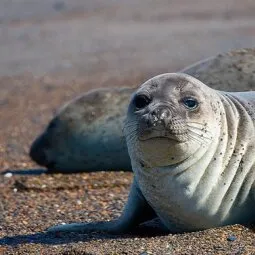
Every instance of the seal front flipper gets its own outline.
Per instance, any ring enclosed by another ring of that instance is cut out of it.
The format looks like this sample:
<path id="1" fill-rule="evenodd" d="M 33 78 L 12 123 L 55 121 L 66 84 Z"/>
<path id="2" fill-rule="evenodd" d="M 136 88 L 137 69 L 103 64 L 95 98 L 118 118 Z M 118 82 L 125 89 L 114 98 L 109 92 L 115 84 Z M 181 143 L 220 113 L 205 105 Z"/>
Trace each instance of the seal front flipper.
<path id="1" fill-rule="evenodd" d="M 137 184 L 135 179 L 134 179 L 129 195 L 128 200 L 126 204 L 123 212 L 121 216 L 116 220 L 105 222 L 80 223 L 67 224 L 54 226 L 47 229 L 47 232 L 81 232 L 85 233 L 98 231 L 101 232 L 105 232 L 113 234 L 126 233 L 132 230 L 141 223 L 145 222 L 157 217 L 154 211 L 147 202 L 141 192 Z"/>

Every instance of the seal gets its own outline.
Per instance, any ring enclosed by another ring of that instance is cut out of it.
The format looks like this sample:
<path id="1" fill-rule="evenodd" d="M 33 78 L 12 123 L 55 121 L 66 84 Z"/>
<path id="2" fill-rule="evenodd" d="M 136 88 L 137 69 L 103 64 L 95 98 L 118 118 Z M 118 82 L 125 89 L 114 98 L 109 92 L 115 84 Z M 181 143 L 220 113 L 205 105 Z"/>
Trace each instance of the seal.
<path id="1" fill-rule="evenodd" d="M 112 233 L 119 233 L 129 231 L 142 222 L 158 217 L 170 232 L 177 233 L 200 230 L 232 224 L 244 224 L 255 221 L 255 92 L 226 92 L 214 90 L 195 78 L 183 73 L 167 73 L 152 78 L 139 87 L 132 97 L 128 110 L 124 131 L 134 174 L 134 180 L 124 212 L 118 220 L 110 222 L 84 223 L 57 226 L 49 229 L 49 231 L 80 231 L 84 232 L 97 231 L 104 231 Z"/>
<path id="2" fill-rule="evenodd" d="M 49 171 L 71 172 L 86 171 L 113 170 L 126 170 L 131 171 L 131 165 L 124 137 L 122 130 L 124 117 L 126 114 L 131 94 L 136 90 L 132 88 L 113 89 L 98 89 L 80 96 L 69 103 L 60 109 L 42 134 L 36 139 L 31 148 L 30 153 L 31 158 L 39 164 L 47 167 Z M 184 69 L 182 72 L 192 75 L 211 87 L 215 89 L 239 91 L 245 89 L 250 90 L 255 83 L 255 49 L 242 49 L 219 55 L 200 62 Z"/>
<path id="3" fill-rule="evenodd" d="M 110 88 L 102 89 L 93 90 L 76 98 L 59 109 L 55 117 L 51 120 L 46 129 L 33 143 L 30 150 L 30 157 L 39 164 L 47 167 L 50 171 L 71 172 L 89 171 L 112 170 L 131 170 L 131 165 L 123 133 L 123 124 L 127 108 L 127 103 L 134 89 L 128 88 L 116 89 Z"/>

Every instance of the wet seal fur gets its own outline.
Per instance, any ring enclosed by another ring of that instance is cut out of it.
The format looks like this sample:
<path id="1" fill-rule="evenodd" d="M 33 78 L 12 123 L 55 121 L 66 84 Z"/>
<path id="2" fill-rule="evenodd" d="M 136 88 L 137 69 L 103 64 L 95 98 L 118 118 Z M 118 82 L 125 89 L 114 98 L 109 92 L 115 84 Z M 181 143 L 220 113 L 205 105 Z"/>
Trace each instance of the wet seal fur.
<path id="1" fill-rule="evenodd" d="M 36 139 L 31 148 L 30 154 L 31 158 L 41 165 L 46 166 L 50 172 L 54 171 L 65 172 L 94 171 L 107 170 L 123 170 L 131 171 L 131 164 L 123 132 L 123 121 L 125 117 L 131 94 L 136 90 L 132 88 L 115 89 L 111 88 L 109 89 L 97 89 L 78 97 L 60 109 L 42 134 Z M 197 63 L 181 71 L 197 78 L 209 86 L 215 89 L 239 91 L 245 86 L 246 89 L 252 89 L 255 83 L 255 49 L 242 49 L 219 55 Z"/>
<path id="2" fill-rule="evenodd" d="M 129 231 L 142 222 L 158 217 L 170 232 L 177 233 L 200 230 L 238 223 L 242 224 L 255 222 L 255 92 L 226 92 L 213 90 L 198 80 L 186 74 L 178 73 L 158 75 L 141 85 L 132 97 L 129 107 L 125 124 L 124 131 L 134 174 L 134 179 L 126 206 L 120 218 L 114 221 L 106 222 L 70 224 L 52 227 L 47 231 L 54 232 L 79 232 L 102 231 L 113 233 L 121 233 Z"/>

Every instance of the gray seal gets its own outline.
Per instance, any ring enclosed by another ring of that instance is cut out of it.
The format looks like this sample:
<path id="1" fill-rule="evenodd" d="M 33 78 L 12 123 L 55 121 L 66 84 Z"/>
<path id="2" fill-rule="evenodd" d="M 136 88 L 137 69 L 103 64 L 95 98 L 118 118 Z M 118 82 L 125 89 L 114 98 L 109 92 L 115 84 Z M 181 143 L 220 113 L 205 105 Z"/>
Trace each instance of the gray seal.
<path id="1" fill-rule="evenodd" d="M 60 109 L 42 134 L 36 139 L 31 148 L 30 153 L 31 158 L 41 165 L 45 166 L 51 171 L 72 172 L 85 171 L 118 170 L 131 171 L 131 165 L 127 150 L 126 144 L 122 130 L 124 117 L 126 113 L 131 94 L 136 90 L 133 88 L 113 89 L 98 89 L 80 96 L 69 103 Z M 219 55 L 197 63 L 181 71 L 197 78 L 209 86 L 215 89 L 239 91 L 253 89 L 255 82 L 255 49 L 242 49 Z"/>
<path id="2" fill-rule="evenodd" d="M 226 92 L 213 90 L 200 81 L 186 74 L 180 73 L 169 73 L 157 76 L 149 80 L 139 87 L 133 95 L 129 106 L 124 129 L 128 150 L 134 173 L 134 181 L 122 216 L 117 221 L 90 223 L 80 223 L 63 225 L 50 228 L 49 231 L 79 231 L 83 232 L 98 231 L 104 231 L 112 233 L 121 233 L 129 231 L 142 222 L 158 217 L 164 225 L 170 232 L 179 233 L 193 231 L 234 224 L 244 224 L 254 222 L 255 208 L 255 92 Z"/>
<path id="3" fill-rule="evenodd" d="M 90 171 L 111 170 L 131 170 L 131 165 L 123 133 L 123 124 L 127 108 L 127 103 L 130 99 L 130 96 L 134 89 L 128 88 L 116 89 L 112 88 L 93 90 L 72 100 L 59 109 L 55 117 L 51 120 L 46 129 L 33 143 L 30 150 L 30 157 L 39 164 L 47 167 L 49 171 L 72 172 Z"/>

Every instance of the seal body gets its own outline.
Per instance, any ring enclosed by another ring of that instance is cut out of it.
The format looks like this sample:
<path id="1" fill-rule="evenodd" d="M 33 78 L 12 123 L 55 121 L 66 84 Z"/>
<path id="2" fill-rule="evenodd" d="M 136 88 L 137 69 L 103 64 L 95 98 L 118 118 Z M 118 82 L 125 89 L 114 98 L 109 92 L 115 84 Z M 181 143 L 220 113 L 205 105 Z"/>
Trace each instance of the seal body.
<path id="1" fill-rule="evenodd" d="M 125 129 L 129 153 L 134 173 L 142 194 L 169 230 L 176 232 L 191 231 L 231 224 L 253 222 L 255 213 L 255 92 L 231 93 L 216 91 L 208 87 L 196 79 L 185 74 L 163 74 L 150 80 L 140 87 L 133 97 L 129 108 L 127 120 L 128 130 Z M 139 102 L 141 96 L 146 96 L 149 101 L 140 107 Z M 131 128 L 129 123 L 134 123 Z"/>
<path id="2" fill-rule="evenodd" d="M 40 136 L 35 141 L 31 147 L 30 155 L 32 159 L 41 165 L 45 166 L 51 171 L 71 172 L 86 171 L 111 170 L 132 170 L 124 136 L 122 131 L 123 127 L 123 121 L 125 117 L 131 94 L 136 90 L 133 88 L 113 89 L 98 89 L 80 96 L 69 103 L 60 109 Z M 243 49 L 219 55 L 195 64 L 181 71 L 197 78 L 209 86 L 217 89 L 226 90 L 241 91 L 244 87 L 247 89 L 252 89 L 255 83 L 255 49 Z"/>
<path id="3" fill-rule="evenodd" d="M 128 201 L 120 218 L 114 221 L 107 222 L 70 224 L 53 227 L 48 231 L 65 231 L 69 232 L 78 231 L 84 232 L 97 231 L 104 231 L 112 233 L 119 233 L 128 232 L 141 223 L 154 218 L 158 216 L 169 232 L 177 233 L 201 230 L 221 226 L 240 223 L 242 224 L 255 222 L 255 92 L 246 92 L 232 93 L 213 90 L 198 80 L 186 74 L 177 73 L 159 75 L 151 79 L 138 88 L 132 97 L 125 122 L 124 129 L 128 150 L 134 173 L 134 181 L 129 196 Z"/>
<path id="4" fill-rule="evenodd" d="M 52 171 L 72 172 L 87 171 L 114 170 L 131 170 L 131 165 L 123 133 L 123 124 L 127 108 L 127 102 L 133 89 L 128 88 L 114 89 L 100 89 L 89 92 L 73 100 L 61 108 L 56 115 L 50 122 L 46 129 L 33 143 L 30 150 L 30 154 L 31 158 L 41 165 L 45 166 Z"/>

